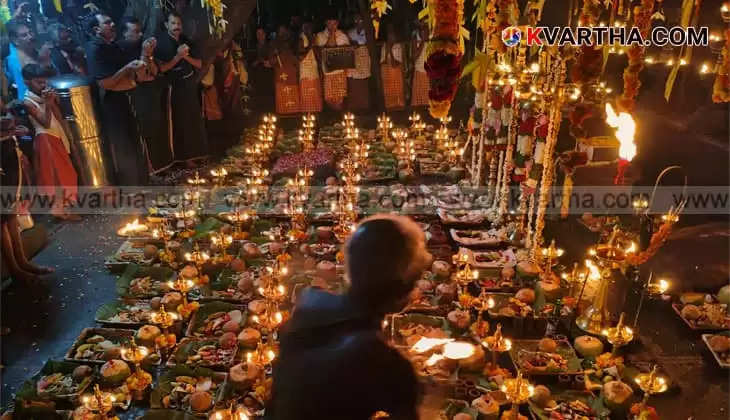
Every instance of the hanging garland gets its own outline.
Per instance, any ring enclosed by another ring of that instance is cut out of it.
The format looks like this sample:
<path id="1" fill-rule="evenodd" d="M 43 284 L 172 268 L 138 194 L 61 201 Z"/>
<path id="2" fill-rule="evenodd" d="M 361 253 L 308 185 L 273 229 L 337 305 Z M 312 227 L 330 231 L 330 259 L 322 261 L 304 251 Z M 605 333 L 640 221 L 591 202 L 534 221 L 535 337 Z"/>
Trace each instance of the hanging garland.
<path id="1" fill-rule="evenodd" d="M 430 107 L 430 114 L 435 118 L 442 118 L 447 116 L 458 87 L 458 83 L 461 72 L 461 61 L 464 49 L 464 39 L 468 37 L 468 33 L 463 27 L 463 0 L 429 0 L 426 8 L 419 14 L 419 18 L 426 17 L 431 31 L 427 58 L 424 66 L 430 81 L 429 97 Z"/>
<path id="2" fill-rule="evenodd" d="M 388 4 L 387 0 L 371 0 L 371 17 L 374 30 L 374 35 L 376 39 L 378 38 L 380 22 L 383 15 L 387 14 L 387 11 L 393 8 Z"/>
<path id="3" fill-rule="evenodd" d="M 730 102 L 730 76 L 729 78 L 730 70 L 730 28 L 725 33 L 725 45 L 722 50 L 720 58 L 719 66 L 713 86 L 712 98 L 714 103 Z"/>
<path id="4" fill-rule="evenodd" d="M 210 18 L 209 25 L 209 31 L 211 34 L 215 32 L 218 37 L 222 37 L 227 27 L 228 21 L 223 18 L 224 9 L 227 7 L 223 2 L 223 0 L 201 0 L 201 7 L 207 9 Z"/>
<path id="5" fill-rule="evenodd" d="M 644 62 L 645 48 L 641 45 L 631 45 L 627 51 L 628 63 L 626 68 L 623 73 L 624 89 L 622 95 L 618 98 L 617 103 L 618 111 L 632 112 L 635 106 L 635 99 L 638 94 L 641 83 L 639 79 L 639 75 L 644 67 Z M 643 38 L 647 39 L 651 28 L 651 20 L 655 3 L 655 0 L 641 0 L 641 4 L 634 9 L 634 26 L 638 28 Z"/>
<path id="6" fill-rule="evenodd" d="M 532 156 L 534 143 L 535 139 L 534 135 L 536 122 L 536 118 L 530 115 L 528 110 L 522 111 L 522 113 L 518 127 L 517 140 L 514 157 L 514 163 L 515 167 L 512 176 L 512 182 L 521 183 L 527 180 L 528 163 Z"/>

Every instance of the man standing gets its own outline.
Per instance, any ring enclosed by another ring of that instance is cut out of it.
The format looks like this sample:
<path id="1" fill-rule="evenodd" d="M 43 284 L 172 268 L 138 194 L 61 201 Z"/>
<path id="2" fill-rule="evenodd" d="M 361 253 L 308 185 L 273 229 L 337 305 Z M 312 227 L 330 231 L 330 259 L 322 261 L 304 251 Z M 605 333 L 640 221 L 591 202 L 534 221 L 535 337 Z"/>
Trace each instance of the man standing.
<path id="1" fill-rule="evenodd" d="M 348 71 L 348 106 L 349 110 L 354 112 L 361 111 L 366 111 L 370 108 L 369 93 L 369 84 L 371 73 L 371 64 L 366 35 L 362 17 L 358 14 L 353 16 L 355 26 L 347 33 L 352 43 L 357 46 L 355 50 L 355 69 Z"/>
<path id="2" fill-rule="evenodd" d="M 115 24 L 109 16 L 102 14 L 97 14 L 89 18 L 88 28 L 93 38 L 87 45 L 86 50 L 89 75 L 95 80 L 102 89 L 102 112 L 104 130 L 111 149 L 117 184 L 127 186 L 147 185 L 149 172 L 143 144 L 140 137 L 133 107 L 131 95 L 135 87 L 135 73 L 144 67 L 145 63 L 139 59 L 128 60 L 124 51 L 116 41 Z"/>
<path id="3" fill-rule="evenodd" d="M 5 72 L 10 82 L 16 86 L 18 98 L 24 98 L 27 89 L 22 76 L 22 69 L 25 65 L 32 64 L 38 64 L 44 67 L 52 67 L 50 55 L 52 47 L 50 43 L 46 43 L 38 50 L 36 50 L 36 40 L 28 25 L 25 23 L 17 21 L 9 21 L 6 26 L 10 41 L 9 52 L 5 64 Z"/>
<path id="4" fill-rule="evenodd" d="M 137 59 L 141 60 L 146 64 L 136 74 L 137 86 L 132 96 L 139 124 L 141 136 L 146 148 L 150 167 L 150 173 L 155 174 L 171 166 L 173 162 L 171 138 L 168 134 L 167 123 L 167 117 L 164 111 L 167 93 L 167 84 L 164 78 L 159 77 L 159 64 L 154 57 L 154 53 L 157 43 L 156 38 L 150 38 L 142 42 L 142 25 L 135 17 L 123 17 L 122 22 L 122 33 L 123 39 L 120 43 L 128 61 Z"/>
<path id="5" fill-rule="evenodd" d="M 204 125 L 200 99 L 200 94 L 196 74 L 202 68 L 202 63 L 197 52 L 192 44 L 182 33 L 183 23 L 181 17 L 177 12 L 172 11 L 168 13 L 165 23 L 166 32 L 158 37 L 155 56 L 161 63 L 160 70 L 167 75 L 171 90 L 169 103 L 171 108 L 173 132 L 173 153 L 176 161 L 185 162 L 189 168 L 196 166 L 195 160 L 206 157 L 208 153 L 208 145 L 206 131 Z"/>
<path id="6" fill-rule="evenodd" d="M 346 295 L 336 295 L 312 288 L 306 289 L 299 298 L 291 319 L 281 327 L 280 353 L 274 364 L 272 398 L 266 413 L 269 420 L 369 420 L 378 410 L 388 413 L 391 419 L 418 420 L 417 407 L 419 392 L 415 374 L 410 363 L 394 349 L 387 345 L 382 335 L 382 324 L 385 314 L 401 311 L 407 302 L 408 296 L 431 258 L 425 247 L 424 234 L 416 223 L 407 217 L 380 215 L 364 220 L 350 238 L 345 249 L 346 264 L 350 287 Z"/>
<path id="7" fill-rule="evenodd" d="M 326 103 L 335 110 L 340 111 L 343 109 L 344 100 L 347 95 L 347 73 L 343 70 L 328 70 L 325 57 L 321 54 L 322 58 L 322 67 L 324 74 L 324 98 Z M 349 40 L 346 34 L 338 29 L 338 20 L 335 16 L 331 16 L 326 22 L 326 29 L 318 34 L 316 40 L 317 47 L 326 48 L 349 45 Z"/>
<path id="8" fill-rule="evenodd" d="M 57 23 L 52 25 L 49 32 L 54 46 L 50 54 L 51 60 L 58 74 L 69 74 L 74 73 L 82 75 L 86 75 L 86 61 L 83 49 L 77 45 L 72 36 L 72 33 L 69 28 L 62 24 Z"/>

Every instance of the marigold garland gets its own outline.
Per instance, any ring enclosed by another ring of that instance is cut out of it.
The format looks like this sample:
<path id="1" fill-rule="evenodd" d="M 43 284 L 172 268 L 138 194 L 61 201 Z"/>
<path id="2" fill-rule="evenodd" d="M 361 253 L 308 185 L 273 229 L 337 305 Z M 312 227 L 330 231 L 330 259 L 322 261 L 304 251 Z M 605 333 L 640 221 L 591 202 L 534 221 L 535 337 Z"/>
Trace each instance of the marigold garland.
<path id="1" fill-rule="evenodd" d="M 639 75 L 644 67 L 644 56 L 645 48 L 641 45 L 633 45 L 627 50 L 628 64 L 623 74 L 624 88 L 622 95 L 617 100 L 617 106 L 620 111 L 628 112 L 632 112 L 635 106 L 635 99 L 638 94 L 641 83 L 639 79 Z M 638 28 L 643 37 L 647 37 L 651 28 L 651 18 L 655 3 L 655 0 L 642 0 L 640 5 L 634 8 L 634 26 Z"/>
<path id="2" fill-rule="evenodd" d="M 430 80 L 429 98 L 430 106 L 430 114 L 435 118 L 446 117 L 456 93 L 461 72 L 461 59 L 463 55 L 463 51 L 460 46 L 460 42 L 462 35 L 463 13 L 463 0 L 429 0 L 427 7 L 427 13 L 431 30 L 431 34 L 428 49 L 428 55 L 424 66 Z"/>

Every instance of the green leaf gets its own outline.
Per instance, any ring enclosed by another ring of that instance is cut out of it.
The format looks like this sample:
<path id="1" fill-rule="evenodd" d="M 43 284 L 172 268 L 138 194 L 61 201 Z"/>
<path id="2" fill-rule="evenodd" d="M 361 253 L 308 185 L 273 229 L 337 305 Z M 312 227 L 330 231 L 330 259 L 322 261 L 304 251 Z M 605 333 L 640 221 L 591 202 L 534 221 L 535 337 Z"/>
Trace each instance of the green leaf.
<path id="1" fill-rule="evenodd" d="M 195 227 L 195 234 L 192 235 L 191 240 L 196 240 L 201 239 L 207 236 L 211 232 L 219 229 L 224 225 L 218 218 L 210 217 L 201 224 Z"/>
<path id="2" fill-rule="evenodd" d="M 117 315 L 126 305 L 121 301 L 112 301 L 114 302 L 109 302 L 102 305 L 97 309 L 95 316 L 95 320 L 107 320 Z"/>

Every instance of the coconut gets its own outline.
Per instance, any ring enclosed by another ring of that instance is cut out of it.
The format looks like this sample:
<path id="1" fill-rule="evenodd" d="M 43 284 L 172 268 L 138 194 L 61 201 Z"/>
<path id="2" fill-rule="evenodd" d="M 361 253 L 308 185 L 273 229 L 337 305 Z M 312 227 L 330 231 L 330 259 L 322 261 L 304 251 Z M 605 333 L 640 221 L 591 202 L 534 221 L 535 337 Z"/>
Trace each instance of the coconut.
<path id="1" fill-rule="evenodd" d="M 187 265 L 180 271 L 180 275 L 185 279 L 193 279 L 197 277 L 199 273 L 197 268 L 193 265 Z"/>
<path id="2" fill-rule="evenodd" d="M 274 255 L 277 255 L 281 253 L 284 248 L 283 244 L 279 242 L 273 242 L 269 244 L 269 252 Z"/>
<path id="3" fill-rule="evenodd" d="M 131 370 L 126 362 L 122 360 L 114 359 L 106 362 L 100 369 L 100 374 L 102 382 L 104 385 L 112 387 L 118 386 L 124 382 L 131 374 Z"/>
<path id="4" fill-rule="evenodd" d="M 90 366 L 84 365 L 80 365 L 74 369 L 72 375 L 73 379 L 77 382 L 81 382 L 84 378 L 91 376 L 93 372 L 93 370 Z"/>
<path id="5" fill-rule="evenodd" d="M 250 276 L 243 276 L 245 277 L 241 277 L 237 284 L 237 288 L 240 292 L 245 293 L 249 292 L 253 288 L 254 282 L 253 278 Z"/>
<path id="6" fill-rule="evenodd" d="M 136 341 L 141 345 L 149 347 L 154 347 L 154 343 L 156 338 L 161 334 L 161 330 L 157 326 L 151 325 L 145 325 L 140 327 L 136 334 Z"/>
<path id="7" fill-rule="evenodd" d="M 438 260 L 433 262 L 431 270 L 437 277 L 442 278 L 448 278 L 450 274 L 450 266 L 448 262 Z"/>
<path id="8" fill-rule="evenodd" d="M 230 320 L 223 324 L 222 330 L 225 332 L 229 332 L 237 334 L 240 330 L 241 329 L 240 324 L 240 323 L 233 320 Z"/>
<path id="9" fill-rule="evenodd" d="M 556 301 L 560 296 L 561 291 L 559 282 L 545 281 L 539 281 L 539 286 L 542 290 L 547 301 Z"/>
<path id="10" fill-rule="evenodd" d="M 158 251 L 158 247 L 153 244 L 146 244 L 144 248 L 143 254 L 145 259 L 151 259 L 157 256 Z"/>
<path id="11" fill-rule="evenodd" d="M 212 396 L 209 392 L 203 391 L 198 391 L 191 394 L 190 399 L 190 406 L 193 411 L 198 412 L 205 412 L 209 410 L 213 404 L 213 400 Z"/>
<path id="12" fill-rule="evenodd" d="M 219 341 L 219 347 L 226 349 L 231 349 L 235 347 L 237 343 L 237 337 L 235 333 L 231 332 L 226 332 L 220 336 Z"/>
<path id="13" fill-rule="evenodd" d="M 337 276 L 336 266 L 334 263 L 324 260 L 326 261 L 321 261 L 317 264 L 316 268 L 317 276 L 321 277 L 327 281 L 332 281 L 336 280 Z"/>
<path id="14" fill-rule="evenodd" d="M 237 309 L 228 312 L 228 316 L 229 316 L 231 321 L 233 321 L 237 324 L 239 324 L 239 325 L 243 323 L 243 315 L 241 311 Z"/>
<path id="15" fill-rule="evenodd" d="M 505 266 L 501 271 L 501 278 L 504 280 L 511 280 L 515 275 L 515 271 L 514 266 Z"/>
<path id="16" fill-rule="evenodd" d="M 555 352 L 557 348 L 557 344 L 555 340 L 554 340 L 550 338 L 546 337 L 544 338 L 543 338 L 539 341 L 538 346 L 539 351 L 549 353 L 553 353 Z"/>
<path id="17" fill-rule="evenodd" d="M 719 302 L 720 303 L 725 304 L 730 306 L 730 285 L 725 285 L 718 291 L 717 298 Z"/>
<path id="18" fill-rule="evenodd" d="M 161 297 L 155 297 L 151 299 L 149 303 L 151 309 L 156 311 L 157 310 L 160 308 L 161 304 Z"/>
<path id="19" fill-rule="evenodd" d="M 316 230 L 317 235 L 320 240 L 324 241 L 329 240 L 332 236 L 333 235 L 332 228 L 329 226 L 318 226 Z"/>
<path id="20" fill-rule="evenodd" d="M 522 261 L 516 265 L 516 275 L 520 278 L 524 280 L 534 280 L 539 276 L 540 270 L 539 266 L 533 262 L 529 261 Z"/>
<path id="21" fill-rule="evenodd" d="M 533 395 L 530 397 L 531 401 L 541 408 L 545 408 L 549 403 L 551 399 L 551 391 L 546 386 L 542 385 L 537 385 L 534 389 Z"/>
<path id="22" fill-rule="evenodd" d="M 603 353 L 603 343 L 598 339 L 594 337 L 586 335 L 577 337 L 574 341 L 574 348 L 581 356 L 586 357 L 595 357 Z"/>
<path id="23" fill-rule="evenodd" d="M 681 313 L 682 317 L 688 320 L 694 320 L 698 319 L 701 315 L 701 312 L 698 307 L 692 304 L 687 304 L 682 308 Z"/>
<path id="24" fill-rule="evenodd" d="M 230 368 L 229 371 L 228 381 L 232 384 L 235 389 L 241 391 L 245 390 L 249 388 L 253 385 L 253 378 L 250 378 L 249 375 L 248 368 L 246 363 L 239 363 Z"/>
<path id="25" fill-rule="evenodd" d="M 633 394 L 632 388 L 626 383 L 619 381 L 610 381 L 603 386 L 603 396 L 607 407 L 611 410 L 624 410 L 628 408 L 628 405 Z"/>
<path id="26" fill-rule="evenodd" d="M 238 258 L 236 258 L 232 260 L 230 264 L 230 268 L 234 271 L 240 273 L 240 272 L 244 272 L 246 269 L 246 265 L 244 261 Z"/>
<path id="27" fill-rule="evenodd" d="M 238 335 L 237 339 L 240 345 L 247 348 L 255 348 L 260 340 L 261 339 L 261 335 L 259 331 L 253 328 L 244 328 Z"/>
<path id="28" fill-rule="evenodd" d="M 450 323 L 455 327 L 461 330 L 467 329 L 471 321 L 469 312 L 467 311 L 457 309 L 448 313 L 447 317 Z"/>
<path id="29" fill-rule="evenodd" d="M 164 305 L 166 309 L 171 310 L 175 310 L 183 302 L 183 298 L 180 292 L 169 292 L 164 295 L 161 300 L 161 305 Z"/>
<path id="30" fill-rule="evenodd" d="M 444 303 L 449 302 L 455 299 L 457 290 L 455 283 L 440 283 L 436 288 L 436 293 L 439 297 L 439 302 Z"/>
<path id="31" fill-rule="evenodd" d="M 248 306 L 248 310 L 253 314 L 260 314 L 264 311 L 266 307 L 266 303 L 265 301 L 260 299 L 257 299 L 250 302 L 249 302 Z"/>
<path id="32" fill-rule="evenodd" d="M 425 292 L 429 292 L 434 290 L 434 285 L 432 281 L 425 279 L 421 279 L 416 282 L 416 287 L 420 289 Z"/>
<path id="33" fill-rule="evenodd" d="M 243 245 L 243 249 L 244 255 L 247 258 L 255 258 L 261 255 L 261 253 L 258 247 L 255 243 L 248 242 Z"/>
<path id="34" fill-rule="evenodd" d="M 520 289 L 515 295 L 515 298 L 528 305 L 530 305 L 534 303 L 535 299 L 535 294 L 534 290 L 527 288 L 522 288 L 524 289 Z"/>

